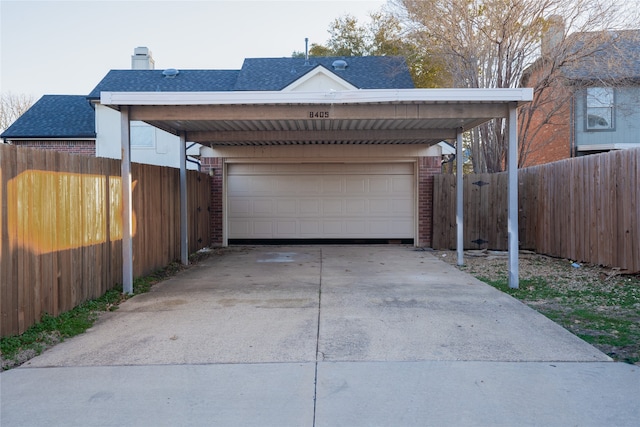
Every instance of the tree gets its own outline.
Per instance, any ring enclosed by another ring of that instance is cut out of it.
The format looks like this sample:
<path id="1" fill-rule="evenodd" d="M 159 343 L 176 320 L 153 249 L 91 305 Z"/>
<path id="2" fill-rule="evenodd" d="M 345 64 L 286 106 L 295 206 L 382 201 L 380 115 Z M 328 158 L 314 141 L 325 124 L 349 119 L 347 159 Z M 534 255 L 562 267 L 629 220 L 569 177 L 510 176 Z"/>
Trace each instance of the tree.
<path id="1" fill-rule="evenodd" d="M 612 0 L 453 0 L 445 2 L 438 0 L 394 0 L 394 12 L 412 37 L 422 45 L 430 46 L 432 53 L 440 59 L 454 87 L 483 88 L 503 88 L 518 87 L 526 73 L 538 61 L 542 44 L 553 46 L 535 79 L 530 81 L 537 95 L 545 88 L 551 90 L 562 85 L 562 70 L 596 54 L 601 47 L 603 40 L 611 39 L 607 30 L 624 25 L 619 5 Z M 473 164 L 475 172 L 496 172 L 504 169 L 507 149 L 505 120 L 495 120 L 471 132 L 471 147 Z M 594 33 L 589 41 L 579 43 L 567 36 L 566 32 L 553 32 L 559 20 L 573 33 Z M 542 107 L 546 97 L 537 96 L 520 117 L 520 128 L 531 117 L 531 113 Z M 520 150 L 526 157 L 527 139 L 520 143 Z M 615 40 L 610 40 L 610 49 L 615 45 Z"/>
<path id="2" fill-rule="evenodd" d="M 0 94 L 0 133 L 4 132 L 7 128 L 25 112 L 34 104 L 34 100 L 32 96 L 23 94 L 14 94 L 10 92 Z"/>
<path id="3" fill-rule="evenodd" d="M 360 25 L 355 17 L 347 14 L 334 20 L 329 26 L 330 37 L 325 45 L 312 44 L 309 50 L 309 56 L 401 56 L 405 58 L 416 87 L 439 87 L 447 82 L 448 78 L 441 63 L 435 60 L 430 54 L 429 50 L 406 36 L 405 32 L 398 19 L 394 15 L 381 12 L 370 13 L 370 22 L 364 25 Z M 293 57 L 304 57 L 302 53 L 294 52 Z"/>

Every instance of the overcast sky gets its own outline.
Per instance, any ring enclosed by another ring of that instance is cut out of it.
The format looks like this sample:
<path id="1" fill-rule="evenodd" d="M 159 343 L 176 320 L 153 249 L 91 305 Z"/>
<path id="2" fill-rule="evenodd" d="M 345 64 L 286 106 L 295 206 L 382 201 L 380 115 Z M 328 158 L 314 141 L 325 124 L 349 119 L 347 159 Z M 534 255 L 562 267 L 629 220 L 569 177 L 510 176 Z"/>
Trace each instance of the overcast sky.
<path id="1" fill-rule="evenodd" d="M 36 99 L 45 94 L 88 94 L 110 69 L 130 69 L 134 47 L 146 46 L 152 51 L 156 69 L 239 69 L 245 57 L 289 57 L 293 51 L 304 51 L 304 38 L 309 37 L 309 43 L 323 44 L 328 38 L 327 30 L 331 21 L 347 13 L 356 16 L 363 23 L 367 21 L 369 12 L 379 10 L 386 1 L 353 0 L 349 1 L 309 0 L 274 1 L 270 0 L 234 1 L 203 0 L 197 1 L 156 1 L 148 0 L 126 1 L 117 0 L 99 1 L 90 0 L 60 1 L 0 0 L 0 91 L 33 95 Z"/>

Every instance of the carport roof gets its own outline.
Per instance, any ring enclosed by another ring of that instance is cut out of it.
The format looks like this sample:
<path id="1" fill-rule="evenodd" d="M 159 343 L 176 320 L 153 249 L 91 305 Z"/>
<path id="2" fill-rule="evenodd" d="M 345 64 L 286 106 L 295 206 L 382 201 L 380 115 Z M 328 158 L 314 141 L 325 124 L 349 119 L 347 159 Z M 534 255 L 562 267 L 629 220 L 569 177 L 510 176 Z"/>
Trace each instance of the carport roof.
<path id="1" fill-rule="evenodd" d="M 508 89 L 371 89 L 319 92 L 244 91 L 238 92 L 101 92 L 100 103 L 117 109 L 129 108 L 129 119 L 143 121 L 173 134 L 184 134 L 187 141 L 213 146 L 281 145 L 306 144 L 434 144 L 446 139 L 454 140 L 459 132 L 471 129 L 492 119 L 508 117 L 510 107 L 531 101 L 533 93 L 529 87 Z"/>

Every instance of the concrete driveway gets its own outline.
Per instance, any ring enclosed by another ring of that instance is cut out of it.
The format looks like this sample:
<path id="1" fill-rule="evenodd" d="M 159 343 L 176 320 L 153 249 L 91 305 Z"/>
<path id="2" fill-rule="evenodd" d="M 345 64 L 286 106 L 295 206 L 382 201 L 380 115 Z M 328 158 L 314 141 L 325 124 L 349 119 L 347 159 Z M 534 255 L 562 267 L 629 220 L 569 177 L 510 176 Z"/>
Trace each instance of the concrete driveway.
<path id="1" fill-rule="evenodd" d="M 614 363 L 604 354 L 512 298 L 434 258 L 430 253 L 406 246 L 261 246 L 233 247 L 123 303 L 117 311 L 105 315 L 89 332 L 60 344 L 21 367 L 1 374 L 1 425 L 253 425 L 257 426 L 552 425 L 639 425 L 640 373 L 636 366 Z"/>

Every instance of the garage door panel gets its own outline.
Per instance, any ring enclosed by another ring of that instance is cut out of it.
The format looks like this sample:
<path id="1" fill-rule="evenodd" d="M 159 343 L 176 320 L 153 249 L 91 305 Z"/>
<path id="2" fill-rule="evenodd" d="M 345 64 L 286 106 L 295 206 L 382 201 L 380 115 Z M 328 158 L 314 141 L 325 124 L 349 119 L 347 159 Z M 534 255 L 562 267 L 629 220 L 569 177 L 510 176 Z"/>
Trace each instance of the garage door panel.
<path id="1" fill-rule="evenodd" d="M 321 176 L 316 178 L 319 179 L 321 183 L 321 190 L 318 194 L 326 195 L 330 195 L 343 194 L 344 190 L 345 183 L 343 178 L 320 177 Z M 310 176 L 305 178 L 309 179 L 313 179 L 317 177 Z"/>
<path id="2" fill-rule="evenodd" d="M 254 199 L 252 202 L 252 213 L 256 215 L 268 215 L 273 214 L 273 200 L 268 200 Z"/>
<path id="3" fill-rule="evenodd" d="M 367 229 L 367 222 L 360 220 L 345 220 L 345 234 L 355 237 L 360 237 L 365 238 L 368 236 Z"/>
<path id="4" fill-rule="evenodd" d="M 321 224 L 319 218 L 314 220 L 299 220 L 300 230 L 300 236 L 307 238 L 311 238 L 316 237 L 321 234 Z"/>
<path id="5" fill-rule="evenodd" d="M 276 207 L 276 213 L 279 215 L 288 215 L 295 216 L 298 211 L 297 205 L 297 201 L 293 199 L 287 199 L 281 200 L 275 199 Z"/>
<path id="6" fill-rule="evenodd" d="M 324 234 L 328 236 L 333 237 L 339 236 L 343 234 L 343 220 L 324 220 L 322 223 L 322 230 Z"/>
<path id="7" fill-rule="evenodd" d="M 295 219 L 285 221 L 281 220 L 276 221 L 276 235 L 280 236 L 284 236 L 295 237 L 297 233 L 297 224 Z"/>
<path id="8" fill-rule="evenodd" d="M 397 214 L 401 214 L 405 216 L 411 215 L 413 211 L 413 205 L 412 201 L 404 199 L 393 199 L 390 203 L 390 213 Z"/>
<path id="9" fill-rule="evenodd" d="M 352 194 L 358 194 L 356 193 L 364 194 L 367 190 L 367 181 L 365 177 L 351 177 L 346 180 L 346 189 L 347 193 Z"/>
<path id="10" fill-rule="evenodd" d="M 230 217 L 245 216 L 250 215 L 251 211 L 251 200 L 247 199 L 235 198 L 237 199 L 230 200 L 229 205 L 229 213 Z"/>
<path id="11" fill-rule="evenodd" d="M 282 177 L 274 180 L 274 186 L 273 190 L 274 194 L 296 194 L 301 191 L 299 183 L 294 179 L 288 178 L 290 179 L 286 179 Z"/>
<path id="12" fill-rule="evenodd" d="M 401 177 L 395 176 L 390 179 L 391 183 L 391 189 L 393 193 L 405 193 L 409 191 L 413 188 L 413 180 L 408 177 Z"/>
<path id="13" fill-rule="evenodd" d="M 300 201 L 300 205 L 299 212 L 304 215 L 321 215 L 321 201 L 317 199 L 304 199 Z"/>
<path id="14" fill-rule="evenodd" d="M 369 201 L 369 211 L 373 214 L 378 214 L 389 215 L 392 209 L 391 207 L 392 201 L 385 199 L 375 199 Z"/>
<path id="15" fill-rule="evenodd" d="M 339 215 L 344 213 L 344 205 L 343 207 L 345 201 L 340 199 L 329 199 L 325 200 L 322 200 L 322 213 L 326 215 Z"/>
<path id="16" fill-rule="evenodd" d="M 389 180 L 389 178 L 377 178 L 373 177 L 369 179 L 369 194 L 376 195 L 385 195 L 389 194 L 391 187 Z"/>
<path id="17" fill-rule="evenodd" d="M 240 235 L 244 236 L 252 234 L 251 226 L 251 221 L 246 219 L 234 219 L 229 221 L 229 230 L 231 235 Z"/>
<path id="18" fill-rule="evenodd" d="M 310 238 L 413 238 L 415 225 L 414 216 L 414 168 L 412 164 L 323 164 L 305 165 L 298 164 L 284 165 L 229 165 L 227 176 L 229 239 Z"/>
<path id="19" fill-rule="evenodd" d="M 364 199 L 351 199 L 346 201 L 346 213 L 349 215 L 365 215 L 367 211 L 367 205 L 368 201 Z"/>
<path id="20" fill-rule="evenodd" d="M 253 223 L 253 229 L 252 231 L 254 235 L 264 238 L 272 238 L 274 234 L 273 232 L 274 222 L 271 220 L 253 220 L 252 225 Z"/>

